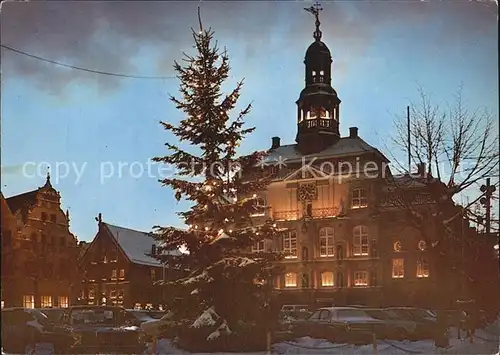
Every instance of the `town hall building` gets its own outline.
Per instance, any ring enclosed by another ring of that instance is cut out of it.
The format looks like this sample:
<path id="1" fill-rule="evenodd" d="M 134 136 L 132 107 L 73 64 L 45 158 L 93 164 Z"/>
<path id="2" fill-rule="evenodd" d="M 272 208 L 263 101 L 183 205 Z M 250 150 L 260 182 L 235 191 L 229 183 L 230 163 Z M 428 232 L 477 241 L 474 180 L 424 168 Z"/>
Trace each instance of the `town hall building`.
<path id="1" fill-rule="evenodd" d="M 389 161 L 380 151 L 362 139 L 357 127 L 350 127 L 348 136 L 341 136 L 341 99 L 332 85 L 332 58 L 330 50 L 322 40 L 318 8 L 312 7 L 309 11 L 315 15 L 316 25 L 313 42 L 305 53 L 305 86 L 298 97 L 296 116 L 297 132 L 295 144 L 282 145 L 279 137 L 273 137 L 271 146 L 264 161 L 264 168 L 272 174 L 272 182 L 259 198 L 259 205 L 264 205 L 266 212 L 254 215 L 256 222 L 273 219 L 278 226 L 288 230 L 284 235 L 274 239 L 257 243 L 253 248 L 255 252 L 273 250 L 287 253 L 282 265 L 284 272 L 274 281 L 284 303 L 364 304 L 380 305 L 394 303 L 388 295 L 394 297 L 404 291 L 405 298 L 399 298 L 398 303 L 418 304 L 417 300 L 432 286 L 432 274 L 426 254 L 427 245 L 416 230 L 411 228 L 401 217 L 403 213 L 387 202 L 387 192 L 394 183 L 406 176 L 393 176 L 388 166 Z M 411 188 L 418 188 L 418 182 L 414 182 Z M 420 166 L 420 173 L 426 170 Z"/>

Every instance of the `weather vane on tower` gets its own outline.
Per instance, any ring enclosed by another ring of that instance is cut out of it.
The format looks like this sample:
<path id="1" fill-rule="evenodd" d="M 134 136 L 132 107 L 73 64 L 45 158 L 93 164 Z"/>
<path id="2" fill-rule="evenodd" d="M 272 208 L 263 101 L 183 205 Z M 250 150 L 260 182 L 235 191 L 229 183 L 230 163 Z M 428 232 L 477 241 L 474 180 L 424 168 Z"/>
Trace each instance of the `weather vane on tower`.
<path id="1" fill-rule="evenodd" d="M 314 4 L 309 8 L 303 8 L 308 12 L 309 12 L 315 16 L 316 22 L 315 20 L 316 29 L 314 33 L 313 34 L 314 38 L 318 41 L 320 41 L 322 34 L 319 28 L 320 26 L 319 16 L 319 12 L 323 10 L 322 6 L 321 5 L 318 0 L 316 0 Z"/>

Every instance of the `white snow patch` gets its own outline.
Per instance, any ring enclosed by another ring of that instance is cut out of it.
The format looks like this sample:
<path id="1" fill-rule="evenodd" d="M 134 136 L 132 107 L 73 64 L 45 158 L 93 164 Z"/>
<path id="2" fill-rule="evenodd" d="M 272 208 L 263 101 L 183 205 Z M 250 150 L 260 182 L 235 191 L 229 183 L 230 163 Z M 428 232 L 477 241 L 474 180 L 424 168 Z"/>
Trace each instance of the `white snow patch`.
<path id="1" fill-rule="evenodd" d="M 216 312 L 215 311 L 213 307 L 211 307 L 206 310 L 195 320 L 191 326 L 191 327 L 198 328 L 205 326 L 214 326 L 216 323 L 216 319 L 220 318 Z"/>
<path id="2" fill-rule="evenodd" d="M 241 258 L 241 263 L 240 261 L 239 267 L 246 267 L 248 265 L 255 263 L 255 260 L 253 260 L 249 258 Z"/>
<path id="3" fill-rule="evenodd" d="M 192 277 L 182 282 L 186 285 L 193 284 L 191 283 L 196 283 L 202 281 L 208 282 L 212 281 L 212 279 L 205 270 L 202 273 Z"/>
<path id="4" fill-rule="evenodd" d="M 207 340 L 212 340 L 218 338 L 222 333 L 226 334 L 230 334 L 232 333 L 229 327 L 228 326 L 226 321 L 223 321 L 223 322 L 215 331 L 208 335 Z"/>
<path id="5" fill-rule="evenodd" d="M 191 291 L 190 295 L 191 293 L 191 295 L 198 294 L 199 293 L 198 289 L 193 289 L 195 290 Z"/>

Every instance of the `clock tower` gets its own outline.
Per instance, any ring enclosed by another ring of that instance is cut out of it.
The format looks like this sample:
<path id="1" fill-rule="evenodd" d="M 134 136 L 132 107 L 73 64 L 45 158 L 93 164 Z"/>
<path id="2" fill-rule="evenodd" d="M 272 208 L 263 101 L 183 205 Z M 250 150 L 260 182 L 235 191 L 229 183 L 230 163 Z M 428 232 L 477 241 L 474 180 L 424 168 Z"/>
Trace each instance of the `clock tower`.
<path id="1" fill-rule="evenodd" d="M 304 154 L 311 154 L 320 151 L 337 142 L 340 137 L 339 128 L 339 108 L 341 101 L 338 97 L 336 92 L 331 85 L 331 65 L 332 61 L 331 54 L 326 44 L 321 41 L 322 34 L 320 30 L 319 12 L 323 10 L 317 2 L 310 8 L 304 9 L 313 14 L 316 20 L 316 29 L 313 35 L 315 40 L 307 49 L 304 62 L 305 66 L 305 88 L 301 91 L 300 96 L 296 103 L 297 105 L 297 120 L 298 130 L 296 138 L 298 145 L 298 149 Z"/>

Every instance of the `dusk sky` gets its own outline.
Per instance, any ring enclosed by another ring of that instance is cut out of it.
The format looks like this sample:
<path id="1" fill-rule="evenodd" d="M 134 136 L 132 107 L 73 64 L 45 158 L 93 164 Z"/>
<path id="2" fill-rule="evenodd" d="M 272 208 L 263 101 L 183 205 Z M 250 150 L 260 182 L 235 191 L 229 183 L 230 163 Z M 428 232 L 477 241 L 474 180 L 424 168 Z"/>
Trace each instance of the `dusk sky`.
<path id="1" fill-rule="evenodd" d="M 254 103 L 247 123 L 257 129 L 242 145 L 241 152 L 269 149 L 272 136 L 280 136 L 283 144 L 294 143 L 296 131 L 296 101 L 304 83 L 304 53 L 313 40 L 314 18 L 302 8 L 311 6 L 312 1 L 154 2 L 3 2 L 1 12 L 1 44 L 44 58 L 89 69 L 138 76 L 158 76 L 166 79 L 142 79 L 120 78 L 74 70 L 43 62 L 2 48 L 1 137 L 2 192 L 6 198 L 44 185 L 47 163 L 51 165 L 52 183 L 61 194 L 63 209 L 70 208 L 72 232 L 81 240 L 91 240 L 98 230 L 94 218 L 100 212 L 106 222 L 147 232 L 155 225 L 182 225 L 175 213 L 186 207 L 186 203 L 176 203 L 172 189 L 160 187 L 158 167 L 152 165 L 148 175 L 147 166 L 149 158 L 166 154 L 164 143 L 175 139 L 160 127 L 159 121 L 177 122 L 183 117 L 168 98 L 168 94 L 177 95 L 179 83 L 172 68 L 173 60 L 182 58 L 182 51 L 194 54 L 191 27 L 198 27 L 197 6 L 201 6 L 203 25 L 212 28 L 221 47 L 226 47 L 230 57 L 233 77 L 226 87 L 228 92 L 238 79 L 246 79 L 239 105 Z M 333 55 L 332 84 L 341 99 L 340 124 L 342 135 L 347 135 L 349 127 L 356 125 L 363 140 L 385 151 L 384 142 L 392 133 L 394 114 L 404 114 L 407 104 L 418 99 L 418 84 L 438 102 L 449 102 L 462 83 L 467 106 L 474 108 L 484 106 L 498 115 L 498 63 L 497 4 L 492 1 L 411 1 L 324 1 L 321 16 L 323 38 Z M 67 177 L 57 175 L 57 162 L 69 164 Z M 23 164 L 31 162 L 31 166 L 23 173 Z M 140 177 L 141 167 L 147 170 Z M 32 166 L 40 167 L 38 174 Z"/>

